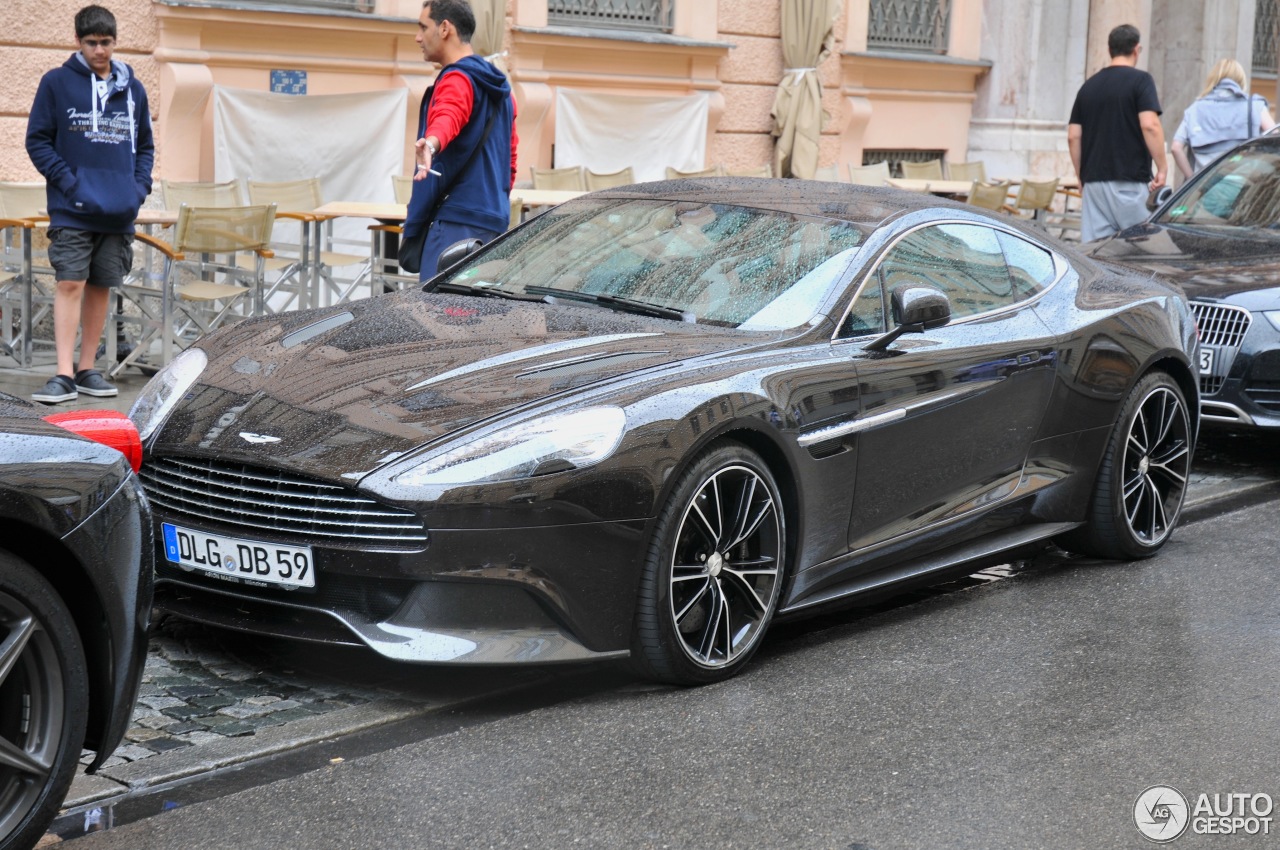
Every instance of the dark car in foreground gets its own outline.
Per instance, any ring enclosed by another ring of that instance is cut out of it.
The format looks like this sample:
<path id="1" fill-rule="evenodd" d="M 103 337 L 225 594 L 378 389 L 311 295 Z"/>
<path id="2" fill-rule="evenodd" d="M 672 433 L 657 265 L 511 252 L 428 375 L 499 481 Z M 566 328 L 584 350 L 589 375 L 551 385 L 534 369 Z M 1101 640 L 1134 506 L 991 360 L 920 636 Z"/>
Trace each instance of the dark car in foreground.
<path id="1" fill-rule="evenodd" d="M 389 658 L 422 663 L 513 664 L 630 657 L 643 675 L 683 684 L 713 681 L 741 670 L 772 620 L 993 563 L 1051 543 L 1109 558 L 1148 557 L 1166 542 L 1179 516 L 1195 437 L 1195 330 L 1183 296 L 1149 276 L 1094 261 L 997 216 L 922 195 L 817 182 L 726 178 L 644 184 L 590 194 L 533 219 L 416 289 L 323 310 L 274 316 L 223 329 L 183 353 L 150 383 L 131 413 L 144 440 L 143 480 L 157 517 L 157 607 L 191 619 L 253 632 L 369 647 Z"/>
<path id="2" fill-rule="evenodd" d="M 34 846 L 52 820 L 62 802 L 85 748 L 97 751 L 87 771 L 94 772 L 118 745 L 129 723 L 145 660 L 153 577 L 151 517 L 134 471 L 142 450 L 131 421 L 111 411 L 76 411 L 46 416 L 25 401 L 0 392 L 0 849 L 17 850 Z"/>
<path id="3" fill-rule="evenodd" d="M 1148 222 L 1129 229 L 1092 249 L 1095 256 L 1135 265 L 1178 283 L 1188 296 L 1199 327 L 1200 343 L 1197 365 L 1201 390 L 1201 419 L 1205 424 L 1238 428 L 1280 428 L 1280 135 L 1269 135 L 1242 144 L 1198 173 L 1156 211 Z"/>

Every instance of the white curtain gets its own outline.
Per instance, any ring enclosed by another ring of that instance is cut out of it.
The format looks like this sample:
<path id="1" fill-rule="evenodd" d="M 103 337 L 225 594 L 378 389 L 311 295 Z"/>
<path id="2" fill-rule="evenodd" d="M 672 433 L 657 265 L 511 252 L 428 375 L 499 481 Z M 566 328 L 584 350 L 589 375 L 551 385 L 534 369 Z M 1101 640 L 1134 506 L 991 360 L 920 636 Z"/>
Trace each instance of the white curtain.
<path id="1" fill-rule="evenodd" d="M 402 88 L 336 95 L 288 95 L 254 90 L 214 87 L 214 181 L 235 180 L 283 181 L 319 177 L 324 201 L 395 201 L 391 176 L 403 172 L 408 90 Z M 334 233 L 343 238 L 361 238 L 366 223 L 340 222 Z"/>
<path id="2" fill-rule="evenodd" d="M 613 172 L 631 166 L 637 182 L 664 179 L 667 165 L 687 172 L 704 168 L 709 104 L 707 95 L 697 94 L 683 97 L 631 96 L 591 93 L 561 88 L 557 90 L 554 166 L 559 167 L 580 165 L 597 172 Z"/>

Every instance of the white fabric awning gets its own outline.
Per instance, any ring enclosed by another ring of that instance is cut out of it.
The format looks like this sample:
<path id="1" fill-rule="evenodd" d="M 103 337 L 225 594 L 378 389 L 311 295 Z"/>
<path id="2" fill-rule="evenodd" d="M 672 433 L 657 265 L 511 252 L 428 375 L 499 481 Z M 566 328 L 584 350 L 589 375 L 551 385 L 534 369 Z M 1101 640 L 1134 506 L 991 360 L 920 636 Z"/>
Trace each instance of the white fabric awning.
<path id="1" fill-rule="evenodd" d="M 557 90 L 554 165 L 560 167 L 580 165 L 599 173 L 614 172 L 630 166 L 637 182 L 664 179 L 667 165 L 687 172 L 704 168 L 709 108 L 709 97 L 700 93 L 682 97 L 630 96 L 596 93 L 561 88 Z"/>

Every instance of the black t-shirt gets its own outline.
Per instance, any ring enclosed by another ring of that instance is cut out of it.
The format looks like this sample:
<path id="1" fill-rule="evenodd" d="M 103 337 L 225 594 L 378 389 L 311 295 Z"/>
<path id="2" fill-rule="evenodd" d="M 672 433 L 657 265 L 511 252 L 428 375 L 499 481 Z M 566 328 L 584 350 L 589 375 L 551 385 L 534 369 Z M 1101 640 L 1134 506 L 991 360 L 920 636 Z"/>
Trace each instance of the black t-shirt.
<path id="1" fill-rule="evenodd" d="M 1116 181 L 1149 182 L 1152 174 L 1152 160 L 1144 139 L 1138 116 L 1142 111 L 1162 112 L 1152 76 L 1147 72 L 1123 65 L 1105 67 L 1088 79 L 1079 90 L 1071 112 L 1070 123 L 1082 126 L 1081 182 Z"/>

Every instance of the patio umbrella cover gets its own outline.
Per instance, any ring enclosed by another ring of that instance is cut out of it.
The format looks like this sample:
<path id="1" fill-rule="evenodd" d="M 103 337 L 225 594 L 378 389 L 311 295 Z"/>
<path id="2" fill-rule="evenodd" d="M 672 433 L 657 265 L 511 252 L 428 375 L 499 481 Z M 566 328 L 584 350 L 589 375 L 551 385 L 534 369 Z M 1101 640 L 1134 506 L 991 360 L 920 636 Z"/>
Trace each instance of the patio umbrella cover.
<path id="1" fill-rule="evenodd" d="M 774 173 L 779 176 L 815 177 L 819 159 L 819 141 L 825 117 L 822 108 L 822 91 L 817 67 L 830 53 L 834 45 L 834 24 L 841 10 L 841 0 L 781 0 L 781 33 L 785 70 L 777 91 L 772 111 L 775 126 L 772 133 L 777 139 L 774 157 Z"/>

